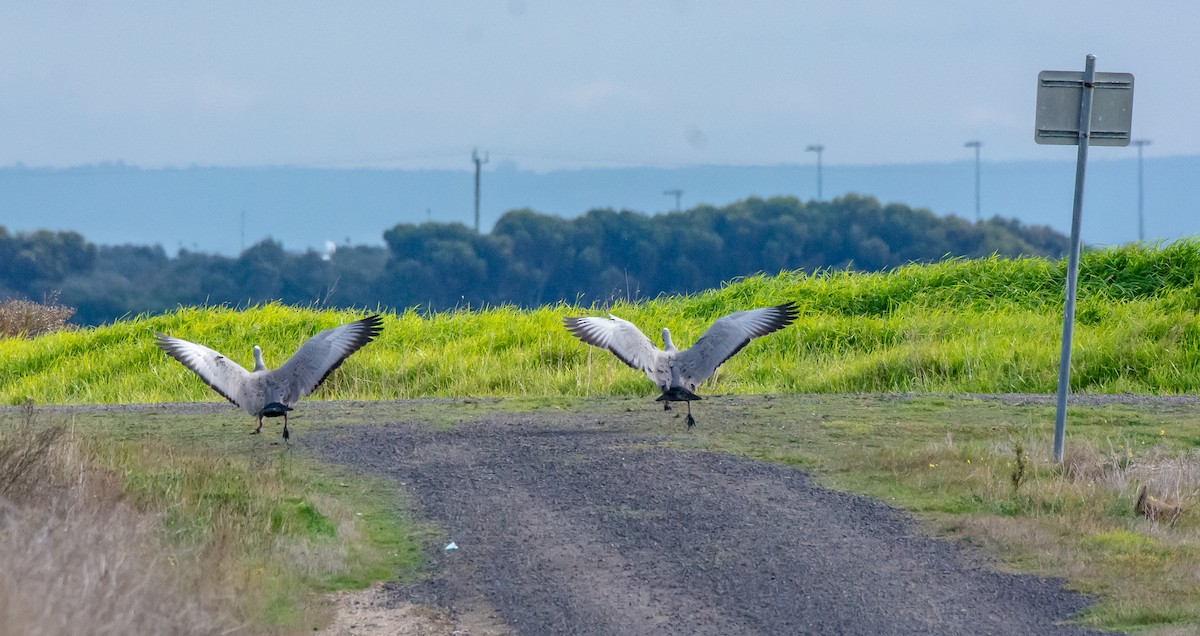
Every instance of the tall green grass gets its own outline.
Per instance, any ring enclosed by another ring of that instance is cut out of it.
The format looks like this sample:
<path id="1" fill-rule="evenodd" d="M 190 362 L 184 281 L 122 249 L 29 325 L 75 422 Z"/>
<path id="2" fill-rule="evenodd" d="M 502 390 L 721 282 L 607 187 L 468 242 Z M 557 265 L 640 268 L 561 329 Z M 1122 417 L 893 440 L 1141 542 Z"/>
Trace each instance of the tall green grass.
<path id="1" fill-rule="evenodd" d="M 610 355 L 573 339 L 561 326 L 562 316 L 611 312 L 636 323 L 656 341 L 658 328 L 669 325 L 678 344 L 693 343 L 715 318 L 735 310 L 793 301 L 802 308 L 795 326 L 756 341 L 725 365 L 702 390 L 709 393 L 851 392 L 1054 392 L 1057 375 L 1065 269 L 1062 261 L 992 258 L 906 266 L 886 273 L 831 271 L 750 277 L 704 293 L 592 308 L 557 305 L 528 310 L 506 307 L 425 314 L 414 310 L 386 313 L 382 337 L 346 361 L 317 394 L 326 399 L 379 399 L 441 396 L 642 395 L 654 390 L 643 378 Z M 156 331 L 203 343 L 250 367 L 250 346 L 261 344 L 269 367 L 282 363 L 307 336 L 363 314 L 269 305 L 240 310 L 184 307 L 170 314 L 138 317 L 106 327 L 59 332 L 28 340 L 0 339 L 0 402 L 15 404 L 31 398 L 40 403 L 116 403 L 221 399 L 152 343 Z M 1164 246 L 1131 246 L 1087 253 L 1082 260 L 1072 379 L 1074 392 L 1184 393 L 1200 388 L 1200 241 L 1181 241 Z"/>

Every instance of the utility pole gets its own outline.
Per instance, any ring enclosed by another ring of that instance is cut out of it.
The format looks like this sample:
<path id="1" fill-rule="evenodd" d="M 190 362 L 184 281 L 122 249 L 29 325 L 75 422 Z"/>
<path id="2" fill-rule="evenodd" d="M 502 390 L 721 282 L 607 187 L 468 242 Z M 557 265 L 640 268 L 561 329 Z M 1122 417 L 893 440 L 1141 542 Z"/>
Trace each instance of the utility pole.
<path id="1" fill-rule="evenodd" d="M 681 198 L 683 191 L 680 189 L 668 189 L 663 192 L 664 195 L 673 196 L 675 197 L 675 211 L 680 213 L 681 209 Z"/>
<path id="2" fill-rule="evenodd" d="M 481 173 L 481 165 L 488 162 L 489 157 L 486 151 L 482 160 L 478 157 L 477 149 L 473 149 L 472 158 L 475 168 L 474 210 L 475 232 L 480 233 L 480 195 Z"/>
<path id="3" fill-rule="evenodd" d="M 807 145 L 806 152 L 815 152 L 817 157 L 817 200 L 818 202 L 822 200 L 822 154 L 825 148 L 822 144 Z"/>
<path id="4" fill-rule="evenodd" d="M 965 142 L 964 147 L 974 148 L 975 154 L 975 218 L 978 223 L 981 219 L 980 168 L 980 149 L 983 142 L 976 140 Z"/>
<path id="5" fill-rule="evenodd" d="M 1151 144 L 1151 140 L 1145 139 L 1138 139 L 1131 142 L 1137 147 L 1138 199 L 1138 242 L 1144 242 L 1144 217 L 1143 204 L 1144 200 L 1143 193 L 1143 147 Z"/>

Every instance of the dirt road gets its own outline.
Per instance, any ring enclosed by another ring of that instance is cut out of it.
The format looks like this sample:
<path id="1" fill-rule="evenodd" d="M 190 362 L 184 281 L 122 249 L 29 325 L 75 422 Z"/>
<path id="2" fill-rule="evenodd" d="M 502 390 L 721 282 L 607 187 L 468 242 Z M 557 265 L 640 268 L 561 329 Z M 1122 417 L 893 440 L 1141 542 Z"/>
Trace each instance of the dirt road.
<path id="1" fill-rule="evenodd" d="M 667 450 L 652 436 L 631 432 L 595 416 L 551 413 L 530 415 L 497 414 L 450 430 L 436 430 L 412 421 L 306 431 L 302 447 L 322 458 L 392 479 L 417 500 L 420 514 L 438 523 L 445 533 L 428 546 L 436 566 L 432 580 L 414 587 L 387 585 L 388 602 L 437 603 L 469 627 L 470 633 L 569 634 L 1090 634 L 1096 632 L 1058 624 L 1086 605 L 1084 597 L 1062 591 L 1058 581 L 997 573 L 969 548 L 924 536 L 907 516 L 876 501 L 817 487 L 799 470 L 715 454 Z M 453 540 L 458 550 L 441 549 Z"/>

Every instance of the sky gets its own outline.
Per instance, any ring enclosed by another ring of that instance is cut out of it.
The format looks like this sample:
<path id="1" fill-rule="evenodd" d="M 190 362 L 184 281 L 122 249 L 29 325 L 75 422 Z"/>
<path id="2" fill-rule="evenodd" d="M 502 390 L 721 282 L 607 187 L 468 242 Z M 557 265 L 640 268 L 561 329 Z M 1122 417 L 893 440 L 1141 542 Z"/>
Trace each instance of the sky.
<path id="1" fill-rule="evenodd" d="M 220 1 L 174 2 L 0 2 L 0 164 L 59 167 L 118 162 L 149 168 L 198 166 L 288 166 L 470 169 L 474 147 L 492 164 L 541 171 L 579 167 L 806 164 L 815 160 L 807 146 L 822 143 L 827 166 L 961 161 L 974 155 L 963 143 L 980 139 L 984 161 L 1073 159 L 1075 148 L 1035 145 L 1032 132 L 1039 70 L 1082 70 L 1086 54 L 1097 55 L 1097 70 L 1134 74 L 1133 136 L 1152 140 L 1146 156 L 1200 155 L 1200 82 L 1196 82 L 1200 4 L 1194 0 L 1057 2 L 1034 0 L 998 2 L 924 1 L 887 2 L 691 1 L 687 0 L 576 2 L 528 0 L 405 2 Z M 1092 153 L 1115 156 L 1134 150 L 1105 148 Z"/>

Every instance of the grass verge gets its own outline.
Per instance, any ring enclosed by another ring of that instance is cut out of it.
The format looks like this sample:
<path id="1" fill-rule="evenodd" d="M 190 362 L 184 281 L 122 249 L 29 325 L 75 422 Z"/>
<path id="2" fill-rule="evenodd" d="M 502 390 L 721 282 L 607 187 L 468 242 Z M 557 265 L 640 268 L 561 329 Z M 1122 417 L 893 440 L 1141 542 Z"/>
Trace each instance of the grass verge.
<path id="1" fill-rule="evenodd" d="M 695 406 L 699 425 L 687 432 L 678 413 L 663 413 L 651 397 L 475 399 L 307 404 L 299 438 L 314 427 L 377 421 L 417 421 L 438 429 L 490 419 L 496 413 L 531 413 L 533 421 L 555 426 L 560 412 L 596 414 L 596 421 L 648 434 L 654 442 L 681 449 L 722 452 L 804 468 L 825 486 L 869 495 L 916 514 L 932 531 L 977 544 L 1011 570 L 1064 578 L 1070 588 L 1093 596 L 1096 604 L 1073 620 L 1091 627 L 1161 635 L 1200 631 L 1200 423 L 1192 415 L 1199 404 L 1146 400 L 1140 403 L 1071 407 L 1068 419 L 1067 460 L 1063 470 L 1048 459 L 1054 407 L 1049 397 L 1009 398 L 797 395 L 711 396 Z M 83 409 L 62 423 L 75 429 L 92 461 L 113 475 L 131 508 L 155 519 L 172 563 L 195 563 L 219 589 L 232 591 L 236 615 L 254 630 L 297 634 L 324 623 L 322 592 L 362 587 L 373 580 L 415 577 L 421 573 L 420 546 L 434 533 L 412 519 L 396 486 L 350 475 L 284 450 L 275 435 L 249 436 L 247 418 L 236 410 L 197 405 L 176 413 L 150 407 L 118 410 Z M 1135 512 L 1136 495 L 1143 484 L 1162 506 L 1179 507 L 1179 515 L 1152 519 Z M 0 410 L 0 425 L 17 415 L 17 409 Z"/>
<path id="2" fill-rule="evenodd" d="M 1200 632 L 1200 429 L 1194 414 L 1196 405 L 1136 404 L 1069 408 L 1065 468 L 1060 468 L 1049 456 L 1054 410 L 1053 404 L 1007 404 L 997 399 L 923 398 L 855 396 L 782 396 L 773 398 L 735 397 L 703 402 L 704 420 L 692 434 L 671 433 L 671 445 L 689 449 L 720 451 L 805 468 L 825 485 L 874 497 L 917 514 L 935 531 L 982 546 L 1012 570 L 1066 579 L 1070 588 L 1096 597 L 1096 604 L 1074 620 L 1089 627 L 1154 634 L 1179 634 Z M 1159 504 L 1179 514 L 1150 519 L 1134 511 L 1139 489 L 1143 485 Z M 680 424 L 673 420 L 650 425 L 667 433 Z"/>
<path id="3" fill-rule="evenodd" d="M 158 412 L 107 412 L 45 415 L 71 433 L 78 464 L 107 477 L 114 495 L 133 517 L 109 520 L 118 536 L 132 528 L 155 540 L 153 572 L 188 571 L 187 583 L 203 596 L 221 597 L 226 610 L 246 632 L 309 633 L 327 619 L 323 593 L 365 587 L 373 581 L 416 578 L 423 565 L 418 541 L 425 530 L 409 513 L 394 485 L 331 469 L 293 453 L 267 435 L 251 438 L 238 415 Z M 20 431 L 22 414 L 20 409 L 0 410 L 0 431 Z M 63 612 L 60 604 L 78 600 L 78 594 L 57 594 L 40 599 Z M 59 577 L 73 571 L 74 562 L 47 569 Z M 198 593 L 173 591 L 182 599 Z M 104 582 L 120 588 L 121 581 Z"/>

